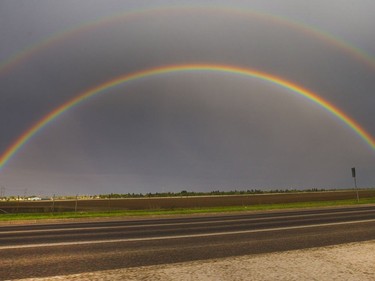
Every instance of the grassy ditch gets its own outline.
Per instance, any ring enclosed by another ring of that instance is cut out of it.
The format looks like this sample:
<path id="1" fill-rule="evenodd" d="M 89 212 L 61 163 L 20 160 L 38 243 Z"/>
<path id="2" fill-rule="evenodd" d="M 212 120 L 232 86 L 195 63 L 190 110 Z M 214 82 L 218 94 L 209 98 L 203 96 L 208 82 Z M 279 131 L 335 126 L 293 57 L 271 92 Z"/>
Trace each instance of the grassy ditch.
<path id="1" fill-rule="evenodd" d="M 239 206 L 212 207 L 206 208 L 186 208 L 142 210 L 119 210 L 95 212 L 68 212 L 34 213 L 1 214 L 0 215 L 0 221 L 32 220 L 55 219 L 93 218 L 114 217 L 145 216 L 170 215 L 181 215 L 205 213 L 241 212 L 244 211 L 254 211 L 286 209 L 301 208 L 307 208 L 337 206 L 345 206 L 367 204 L 375 204 L 375 197 L 367 198 L 361 199 L 359 203 L 355 200 L 345 200 L 323 201 L 302 202 L 275 204 L 263 204 Z"/>

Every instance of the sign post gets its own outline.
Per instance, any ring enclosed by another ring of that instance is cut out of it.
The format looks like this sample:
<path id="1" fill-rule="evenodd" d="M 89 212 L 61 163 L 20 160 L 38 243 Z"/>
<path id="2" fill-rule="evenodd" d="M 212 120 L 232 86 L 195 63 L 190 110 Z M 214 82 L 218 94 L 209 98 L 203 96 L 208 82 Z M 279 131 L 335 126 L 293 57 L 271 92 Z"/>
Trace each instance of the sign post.
<path id="1" fill-rule="evenodd" d="M 354 178 L 354 183 L 356 191 L 357 201 L 359 204 L 359 196 L 356 180 L 356 171 L 354 166 L 352 169 L 351 167 L 352 174 L 353 180 Z"/>

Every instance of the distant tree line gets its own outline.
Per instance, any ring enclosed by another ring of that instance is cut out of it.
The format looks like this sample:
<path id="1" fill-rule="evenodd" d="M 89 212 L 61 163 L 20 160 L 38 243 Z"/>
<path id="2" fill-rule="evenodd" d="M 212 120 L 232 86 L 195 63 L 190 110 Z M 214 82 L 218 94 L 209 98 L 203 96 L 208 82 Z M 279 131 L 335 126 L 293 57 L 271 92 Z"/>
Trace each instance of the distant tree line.
<path id="1" fill-rule="evenodd" d="M 139 193 L 127 193 L 121 194 L 117 193 L 103 194 L 95 195 L 101 199 L 114 198 L 141 198 L 164 197 L 173 197 L 206 196 L 229 195 L 243 195 L 260 194 L 283 193 L 309 192 L 322 192 L 328 190 L 320 188 L 312 188 L 310 189 L 301 190 L 293 189 L 284 189 L 266 190 L 268 191 L 257 189 L 237 190 L 225 191 L 215 190 L 208 192 L 199 192 L 183 190 L 179 192 L 167 192 L 145 193 L 147 194 Z"/>

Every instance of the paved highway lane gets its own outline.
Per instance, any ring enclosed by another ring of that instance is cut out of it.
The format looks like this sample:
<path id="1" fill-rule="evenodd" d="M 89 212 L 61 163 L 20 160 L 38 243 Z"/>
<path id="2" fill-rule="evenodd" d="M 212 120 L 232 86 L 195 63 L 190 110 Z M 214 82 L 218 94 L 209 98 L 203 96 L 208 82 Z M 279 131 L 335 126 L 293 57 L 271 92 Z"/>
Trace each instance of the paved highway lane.
<path id="1" fill-rule="evenodd" d="M 0 227 L 0 280 L 60 275 L 100 270 L 168 263 L 280 251 L 330 245 L 375 239 L 375 206 L 311 210 L 255 213 L 248 213 L 237 215 L 222 215 L 128 221 L 114 221 L 41 225 L 7 226 Z"/>

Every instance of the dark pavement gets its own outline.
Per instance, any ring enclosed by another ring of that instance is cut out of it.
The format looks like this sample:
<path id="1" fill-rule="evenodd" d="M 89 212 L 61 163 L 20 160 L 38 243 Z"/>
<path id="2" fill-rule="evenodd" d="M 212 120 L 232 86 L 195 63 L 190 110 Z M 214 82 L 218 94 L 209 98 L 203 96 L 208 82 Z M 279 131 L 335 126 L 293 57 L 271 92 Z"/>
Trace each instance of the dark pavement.
<path id="1" fill-rule="evenodd" d="M 254 213 L 247 213 L 236 215 L 221 215 L 152 219 L 75 223 L 53 224 L 46 225 L 40 224 L 12 226 L 0 226 L 0 280 L 61 275 L 101 270 L 198 260 L 299 249 L 375 239 L 375 206 L 360 206 L 356 207 Z"/>

